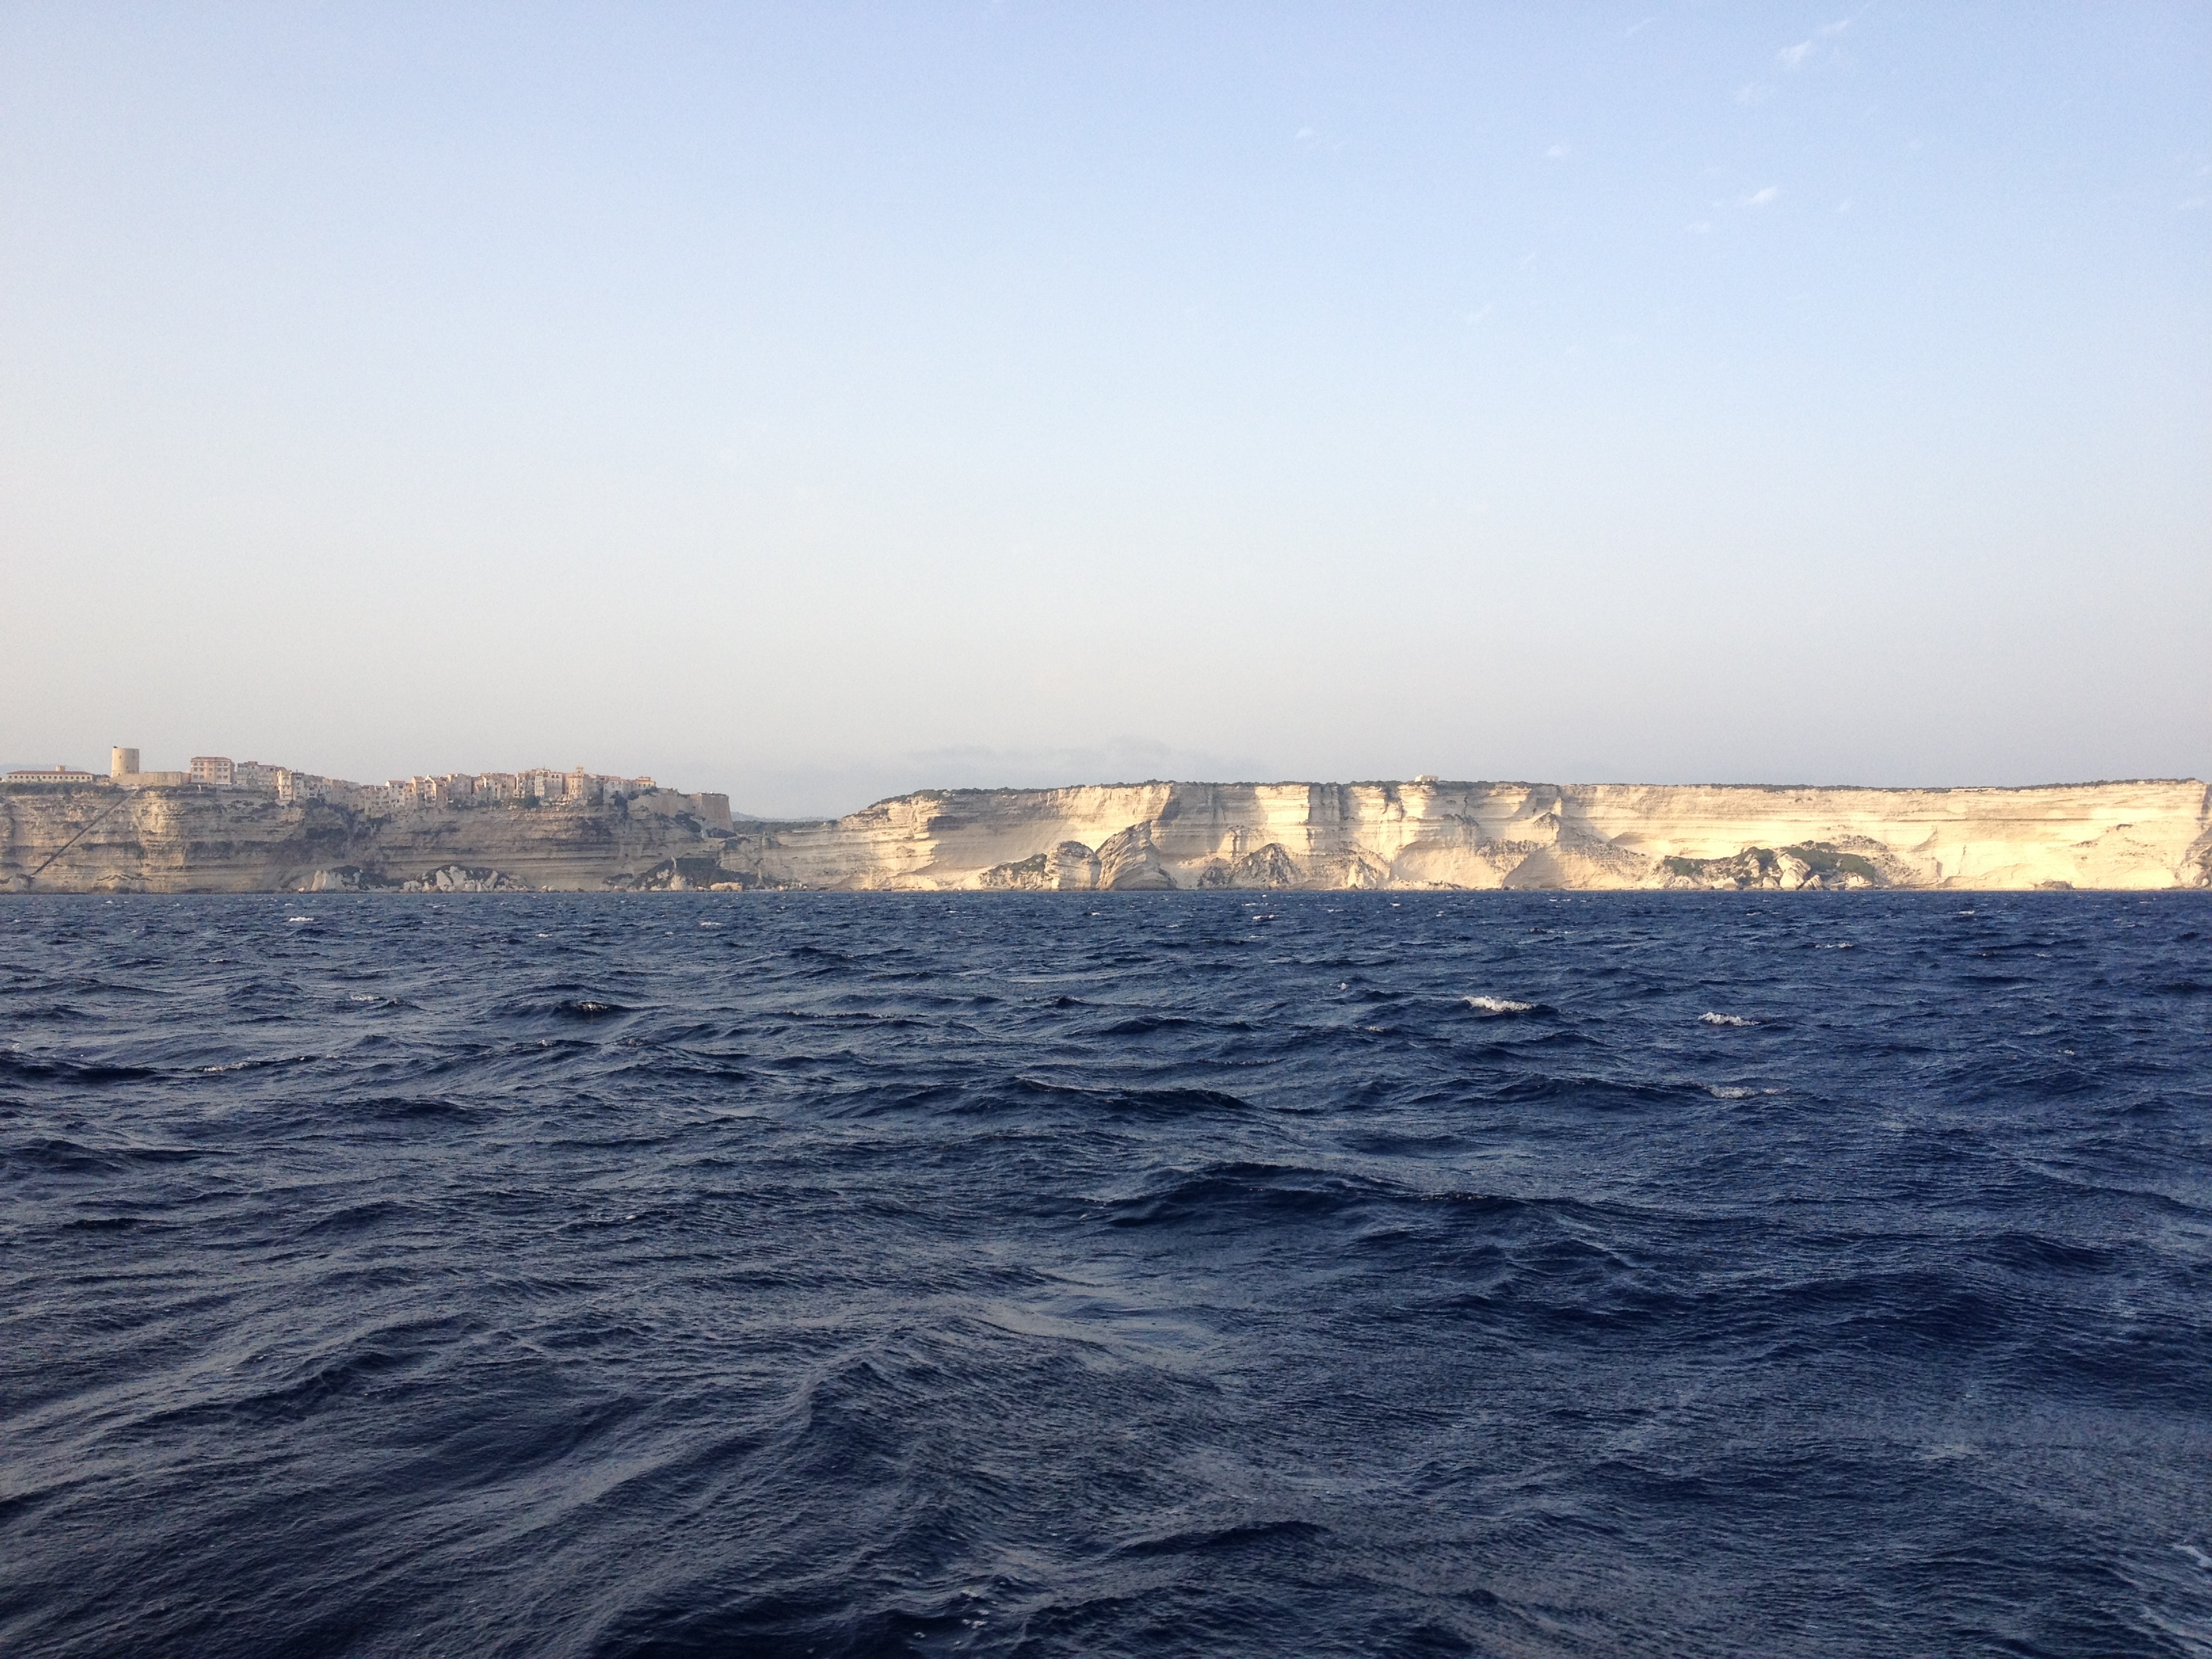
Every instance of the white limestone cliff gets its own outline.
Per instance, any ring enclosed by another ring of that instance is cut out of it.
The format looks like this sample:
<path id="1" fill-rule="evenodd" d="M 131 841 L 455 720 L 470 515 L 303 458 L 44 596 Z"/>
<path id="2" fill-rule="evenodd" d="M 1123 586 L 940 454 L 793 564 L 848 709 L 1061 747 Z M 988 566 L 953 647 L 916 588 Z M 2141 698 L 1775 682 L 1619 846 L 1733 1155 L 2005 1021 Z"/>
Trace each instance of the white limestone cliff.
<path id="1" fill-rule="evenodd" d="M 1516 889 L 1814 887 L 2154 889 L 2212 885 L 2212 793 L 2203 782 L 2160 781 L 2013 789 L 1885 790 L 1861 788 L 1514 784 L 1424 781 L 1347 785 L 1154 783 L 1048 790 L 922 792 L 822 823 L 745 826 L 726 843 L 720 862 L 733 884 L 839 889 L 1110 890 L 1168 887 Z"/>
<path id="2" fill-rule="evenodd" d="M 661 791 L 599 805 L 411 806 L 374 812 L 198 787 L 0 789 L 0 891 L 592 890 L 696 888 L 1085 891 L 1221 888 L 1275 889 L 2203 888 L 2212 884 L 2212 790 L 2198 781 L 2117 782 L 2016 790 L 1554 785 L 1419 781 L 1407 783 L 1145 784 L 1041 790 L 930 791 L 885 801 L 835 821 L 731 825 L 720 799 Z"/>

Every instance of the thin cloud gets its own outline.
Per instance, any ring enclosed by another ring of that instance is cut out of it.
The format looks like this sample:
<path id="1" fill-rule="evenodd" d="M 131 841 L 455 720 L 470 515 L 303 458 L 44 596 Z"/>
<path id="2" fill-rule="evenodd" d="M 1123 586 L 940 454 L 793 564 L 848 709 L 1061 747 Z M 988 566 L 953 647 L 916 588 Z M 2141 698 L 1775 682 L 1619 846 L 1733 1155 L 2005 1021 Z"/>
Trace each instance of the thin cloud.
<path id="1" fill-rule="evenodd" d="M 1778 60 L 1784 69 L 1794 72 L 1801 69 L 1825 42 L 1832 40 L 1847 31 L 1856 19 L 1854 15 L 1817 27 L 1811 36 L 1778 52 Z"/>
<path id="2" fill-rule="evenodd" d="M 1782 192 L 1781 186 L 1770 185 L 1739 198 L 1738 206 L 1748 210 L 1759 210 L 1768 206 L 1778 199 Z"/>
<path id="3" fill-rule="evenodd" d="M 1547 159 L 1557 161 L 1565 159 L 1572 154 L 1571 147 L 1563 143 L 1557 143 L 1549 147 L 1545 153 Z"/>

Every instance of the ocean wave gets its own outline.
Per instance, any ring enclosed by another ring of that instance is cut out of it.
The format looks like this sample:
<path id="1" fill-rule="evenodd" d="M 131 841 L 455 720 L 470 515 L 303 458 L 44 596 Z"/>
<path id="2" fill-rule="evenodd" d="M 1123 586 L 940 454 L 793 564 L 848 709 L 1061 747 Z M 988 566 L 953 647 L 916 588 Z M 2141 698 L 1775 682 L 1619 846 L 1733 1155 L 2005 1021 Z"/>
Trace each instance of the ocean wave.
<path id="1" fill-rule="evenodd" d="M 1212 1528 L 1189 1528 L 1134 1539 L 1115 1547 L 1113 1553 L 1121 1556 L 1199 1558 L 1255 1549 L 1276 1550 L 1287 1545 L 1300 1546 L 1327 1539 L 1328 1529 L 1315 1522 L 1296 1520 L 1278 1520 L 1264 1522 L 1248 1522 Z"/>
<path id="2" fill-rule="evenodd" d="M 1106 1200 L 1105 1210 L 1115 1227 L 1197 1226 L 1207 1229 L 1270 1219 L 1284 1221 L 1338 1214 L 1377 1200 L 1400 1195 L 1390 1187 L 1370 1179 L 1300 1166 L 1239 1163 L 1166 1173 L 1139 1193 Z"/>
<path id="3" fill-rule="evenodd" d="M 79 1060 L 27 1052 L 20 1049 L 0 1050 L 0 1079 L 32 1082 L 50 1082 L 92 1086 L 150 1079 L 160 1075 L 156 1068 L 143 1065 Z"/>

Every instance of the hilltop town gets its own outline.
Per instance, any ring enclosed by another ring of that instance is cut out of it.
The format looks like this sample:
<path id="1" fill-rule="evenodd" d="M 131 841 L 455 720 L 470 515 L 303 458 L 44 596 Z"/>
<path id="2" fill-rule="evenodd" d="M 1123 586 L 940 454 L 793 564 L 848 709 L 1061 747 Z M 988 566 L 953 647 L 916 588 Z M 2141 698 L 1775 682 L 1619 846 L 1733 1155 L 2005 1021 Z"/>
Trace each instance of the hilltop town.
<path id="1" fill-rule="evenodd" d="M 270 797 L 282 804 L 317 801 L 370 813 L 410 806 L 461 806 L 475 804 L 544 804 L 594 805 L 651 793 L 659 787 L 651 776 L 626 777 L 590 773 L 580 766 L 568 771 L 542 768 L 511 772 L 416 775 L 370 785 L 313 774 L 298 769 L 216 756 L 193 756 L 186 771 L 143 770 L 138 748 L 113 746 L 107 775 L 63 766 L 13 769 L 3 779 L 9 787 L 107 787 L 125 789 L 194 787 L 245 791 Z M 729 827 L 726 796 L 697 796 L 708 817 L 719 816 L 722 827 Z"/>

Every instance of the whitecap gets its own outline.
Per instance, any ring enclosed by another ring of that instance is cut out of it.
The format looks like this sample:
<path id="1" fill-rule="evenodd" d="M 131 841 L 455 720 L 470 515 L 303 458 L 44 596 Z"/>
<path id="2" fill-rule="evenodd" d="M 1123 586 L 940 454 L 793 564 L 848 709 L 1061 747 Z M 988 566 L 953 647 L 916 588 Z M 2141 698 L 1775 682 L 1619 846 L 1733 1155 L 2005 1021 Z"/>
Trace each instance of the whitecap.
<path id="1" fill-rule="evenodd" d="M 1700 1016 L 1701 1023 L 1717 1027 L 1748 1027 L 1755 1025 L 1758 1022 L 1744 1017 L 1712 1012 L 1708 1012 Z"/>
<path id="2" fill-rule="evenodd" d="M 1513 1016 L 1535 1012 L 1537 1005 L 1530 1003 L 1485 996 L 1468 996 L 1462 1000 L 1477 1012 L 1491 1017 Z"/>
<path id="3" fill-rule="evenodd" d="M 1725 1100 L 1739 1100 L 1754 1097 L 1760 1092 L 1755 1089 L 1726 1085 L 1711 1085 L 1707 1091 L 1717 1098 Z"/>
<path id="4" fill-rule="evenodd" d="M 313 923 L 316 919 L 313 915 L 290 915 L 285 919 L 288 923 Z"/>

